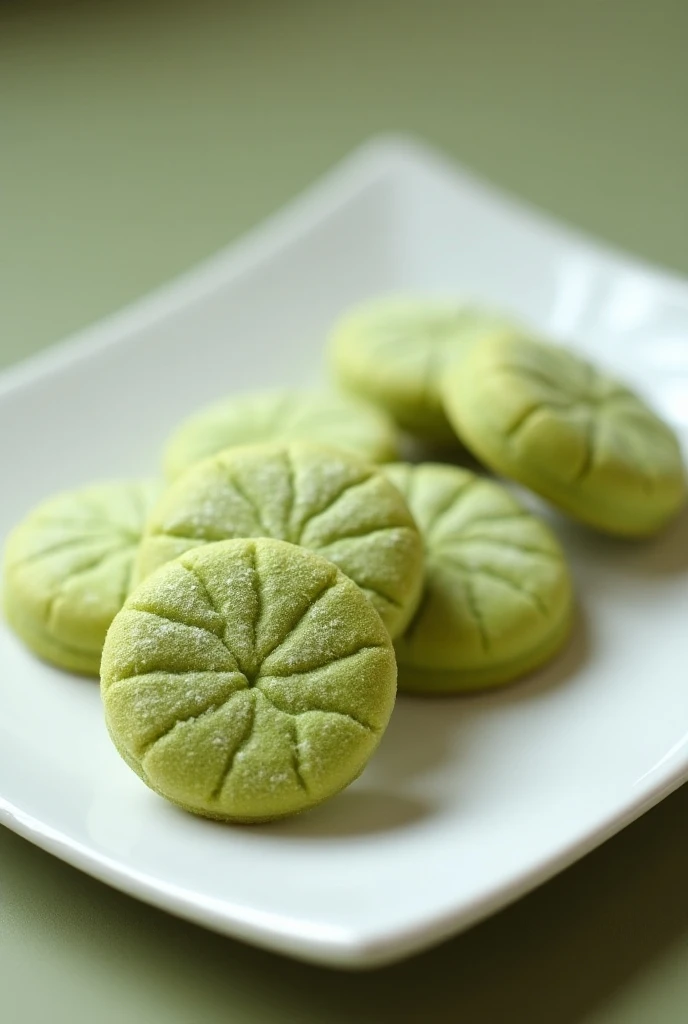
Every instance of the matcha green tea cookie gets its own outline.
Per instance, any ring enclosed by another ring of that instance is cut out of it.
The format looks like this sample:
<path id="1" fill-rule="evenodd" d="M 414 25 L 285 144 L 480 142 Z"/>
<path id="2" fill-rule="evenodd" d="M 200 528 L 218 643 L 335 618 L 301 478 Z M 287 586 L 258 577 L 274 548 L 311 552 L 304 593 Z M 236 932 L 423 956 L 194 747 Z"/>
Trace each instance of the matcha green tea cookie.
<path id="1" fill-rule="evenodd" d="M 296 441 L 292 444 L 259 445 L 227 449 L 193 467 L 169 487 L 152 513 L 139 552 L 135 574 L 137 580 L 189 549 L 208 542 L 245 537 L 270 537 L 288 541 L 315 550 L 333 562 L 362 588 L 393 636 L 404 630 L 420 599 L 423 573 L 422 540 L 402 495 L 377 468 L 343 452 Z"/>
<path id="2" fill-rule="evenodd" d="M 145 521 L 157 494 L 157 486 L 149 481 L 103 483 L 60 494 L 40 504 L 10 535 L 4 553 L 4 604 L 7 620 L 19 637 L 39 656 L 63 668 L 84 674 L 98 676 L 102 647 L 108 627 L 123 604 L 129 588 L 134 559 Z"/>
<path id="3" fill-rule="evenodd" d="M 277 441 L 310 441 L 337 447 L 373 462 L 389 461 L 398 457 L 397 439 L 393 425 L 385 415 L 366 403 L 344 396 L 328 393 L 283 390 L 238 395 L 214 404 L 185 420 L 168 441 L 164 457 L 165 476 L 172 480 L 198 461 L 228 447 Z"/>
<path id="4" fill-rule="evenodd" d="M 302 811 L 337 793 L 359 775 L 377 745 L 390 717 L 395 698 L 396 668 L 392 644 L 380 618 L 355 584 L 322 556 L 283 541 L 263 538 L 227 541 L 195 549 L 157 570 L 133 592 L 108 631 L 102 662 L 102 692 L 108 729 L 121 756 L 153 790 L 188 810 L 210 817 L 246 822 L 266 820 Z"/>
<path id="5" fill-rule="evenodd" d="M 511 334 L 503 334 L 482 340 L 467 355 L 460 367 L 445 379 L 444 392 L 447 413 L 467 446 L 490 467 L 523 483 L 570 514 L 600 530 L 628 537 L 649 535 L 663 526 L 679 509 L 685 499 L 684 471 L 678 440 L 672 431 L 633 391 L 595 369 L 590 363 L 563 348 Z"/>
<path id="6" fill-rule="evenodd" d="M 455 304 L 398 298 L 373 301 L 361 306 L 344 316 L 332 333 L 330 356 L 335 380 L 343 388 L 368 400 L 387 412 L 401 427 L 420 437 L 437 442 L 456 441 L 455 434 L 445 414 L 440 393 L 441 378 L 455 359 L 462 356 L 470 345 L 486 332 L 506 327 L 506 320 L 493 313 Z"/>
<path id="7" fill-rule="evenodd" d="M 445 693 L 495 686 L 515 679 L 550 659 L 568 638 L 572 621 L 572 587 L 563 551 L 548 526 L 527 511 L 501 486 L 461 468 L 430 463 L 417 466 L 395 464 L 384 470 L 407 498 L 424 538 L 426 553 L 426 582 L 419 608 L 403 636 L 396 641 L 400 690 Z"/>

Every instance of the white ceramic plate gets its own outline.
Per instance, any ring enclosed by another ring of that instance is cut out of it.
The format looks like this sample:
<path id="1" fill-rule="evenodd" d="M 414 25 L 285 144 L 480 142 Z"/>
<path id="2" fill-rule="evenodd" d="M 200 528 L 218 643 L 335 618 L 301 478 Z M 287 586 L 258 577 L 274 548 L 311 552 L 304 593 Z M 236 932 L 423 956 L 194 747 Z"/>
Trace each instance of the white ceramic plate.
<path id="1" fill-rule="evenodd" d="M 337 965 L 369 965 L 393 960 L 458 931 L 538 884 L 610 836 L 688 778 L 688 521 L 684 518 L 654 543 L 614 543 L 555 519 L 573 563 L 583 613 L 575 640 L 565 655 L 536 677 L 502 693 L 474 699 L 400 700 L 380 750 L 360 781 L 329 804 L 297 819 L 266 827 L 228 827 L 192 818 L 156 797 L 119 761 L 102 724 L 97 683 L 55 671 L 32 658 L 3 626 L 0 632 L 0 816 L 5 825 L 79 868 L 133 895 L 218 930 L 302 958 Z M 319 378 L 324 331 L 348 304 L 394 288 L 467 294 L 511 309 L 530 323 L 585 349 L 637 382 L 685 434 L 688 429 L 688 288 L 685 283 L 604 248 L 503 197 L 412 142 L 384 139 L 367 145 L 285 211 L 241 243 L 132 309 L 0 377 L 0 448 L 4 482 L 0 529 L 3 535 L 41 496 L 95 478 L 152 471 L 166 433 L 187 412 L 227 390 Z"/>

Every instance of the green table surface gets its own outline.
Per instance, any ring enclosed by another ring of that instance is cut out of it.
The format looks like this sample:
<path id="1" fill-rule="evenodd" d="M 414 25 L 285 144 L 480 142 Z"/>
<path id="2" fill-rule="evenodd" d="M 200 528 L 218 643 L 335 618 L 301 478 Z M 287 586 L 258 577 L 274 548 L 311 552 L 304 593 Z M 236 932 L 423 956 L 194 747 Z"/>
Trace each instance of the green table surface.
<path id="1" fill-rule="evenodd" d="M 408 131 L 423 136 L 487 177 L 593 233 L 688 274 L 688 5 L 685 0 L 549 0 L 186 0 L 121 0 L 117 3 L 70 0 L 4 0 L 0 5 L 0 362 L 5 366 L 117 308 L 226 243 L 277 207 L 365 138 L 379 131 Z M 683 1024 L 688 1018 L 688 786 L 554 881 L 464 935 L 403 964 L 369 973 L 347 974 L 299 964 L 219 937 L 145 906 L 67 867 L 10 833 L 0 829 L 0 1018 L 7 1022 L 199 1024 L 206 1022 L 409 1022 L 485 1024 Z"/>

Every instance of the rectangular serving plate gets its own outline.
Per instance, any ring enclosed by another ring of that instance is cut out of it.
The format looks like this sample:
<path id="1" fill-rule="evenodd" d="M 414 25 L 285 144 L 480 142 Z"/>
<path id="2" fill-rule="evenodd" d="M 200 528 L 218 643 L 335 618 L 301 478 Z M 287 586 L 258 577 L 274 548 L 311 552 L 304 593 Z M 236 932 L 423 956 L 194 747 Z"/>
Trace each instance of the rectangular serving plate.
<path id="1" fill-rule="evenodd" d="M 571 557 L 582 612 L 573 642 L 558 660 L 526 681 L 502 692 L 468 699 L 399 699 L 389 730 L 364 776 L 331 803 L 293 820 L 259 827 L 222 826 L 184 814 L 149 792 L 116 755 L 103 726 L 97 684 L 50 668 L 33 658 L 2 624 L 0 631 L 0 821 L 74 866 L 136 897 L 224 933 L 306 960 L 349 967 L 388 963 L 458 932 L 552 876 L 636 818 L 688 778 L 688 519 L 684 516 L 655 541 L 635 545 L 605 539 L 554 516 L 550 518 Z M 300 198 L 242 241 L 133 307 L 0 376 L 0 446 L 5 484 L 0 519 L 2 536 L 36 501 L 52 492 L 95 479 L 156 472 L 162 441 L 183 415 L 219 395 L 252 387 L 319 381 L 326 329 L 347 306 L 378 293 L 403 290 L 464 295 L 510 310 L 533 327 L 573 344 L 632 381 L 673 421 L 685 441 L 688 426 L 688 287 L 682 280 L 605 248 L 506 197 L 412 141 L 383 137 L 364 146 Z"/>

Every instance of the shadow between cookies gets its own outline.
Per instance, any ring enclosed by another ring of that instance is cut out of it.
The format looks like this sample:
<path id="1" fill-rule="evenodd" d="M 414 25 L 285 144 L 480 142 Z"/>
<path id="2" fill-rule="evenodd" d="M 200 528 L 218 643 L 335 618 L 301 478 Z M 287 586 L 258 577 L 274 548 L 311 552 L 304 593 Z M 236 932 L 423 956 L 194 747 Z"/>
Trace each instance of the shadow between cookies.
<path id="1" fill-rule="evenodd" d="M 433 695 L 401 694 L 387 732 L 370 768 L 375 777 L 391 784 L 413 778 L 431 771 L 445 762 L 449 753 L 457 749 L 468 757 L 476 718 L 500 705 L 536 699 L 553 689 L 572 683 L 590 658 L 593 645 L 592 631 L 582 606 L 578 604 L 575 609 L 571 635 L 560 653 L 541 668 L 509 684 L 487 691 L 448 695 Z"/>

